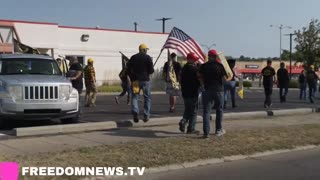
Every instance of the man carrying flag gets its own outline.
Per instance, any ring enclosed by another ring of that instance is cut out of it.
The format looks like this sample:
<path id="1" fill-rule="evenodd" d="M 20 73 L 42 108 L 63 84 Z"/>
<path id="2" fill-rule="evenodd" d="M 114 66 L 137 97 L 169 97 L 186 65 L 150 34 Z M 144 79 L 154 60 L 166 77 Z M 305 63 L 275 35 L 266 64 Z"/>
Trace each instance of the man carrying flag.
<path id="1" fill-rule="evenodd" d="M 122 69 L 120 73 L 119 72 L 119 76 L 121 80 L 121 82 L 122 92 L 117 96 L 115 98 L 116 103 L 119 104 L 119 99 L 125 95 L 127 92 L 127 104 L 130 105 L 132 94 L 131 87 L 131 83 L 130 79 L 128 75 L 127 68 L 127 63 L 129 62 L 129 58 L 122 53 L 120 52 L 121 53 L 122 61 Z"/>

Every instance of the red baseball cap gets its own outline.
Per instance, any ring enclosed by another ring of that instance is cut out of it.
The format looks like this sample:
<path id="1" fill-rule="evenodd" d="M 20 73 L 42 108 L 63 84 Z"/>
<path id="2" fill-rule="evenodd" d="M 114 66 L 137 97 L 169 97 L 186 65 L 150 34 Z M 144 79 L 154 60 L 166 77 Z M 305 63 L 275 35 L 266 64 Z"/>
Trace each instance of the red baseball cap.
<path id="1" fill-rule="evenodd" d="M 199 58 L 195 53 L 191 52 L 187 55 L 187 59 L 191 59 L 195 61 L 198 61 Z"/>
<path id="2" fill-rule="evenodd" d="M 218 52 L 214 49 L 212 49 L 208 51 L 208 56 L 218 56 Z"/>

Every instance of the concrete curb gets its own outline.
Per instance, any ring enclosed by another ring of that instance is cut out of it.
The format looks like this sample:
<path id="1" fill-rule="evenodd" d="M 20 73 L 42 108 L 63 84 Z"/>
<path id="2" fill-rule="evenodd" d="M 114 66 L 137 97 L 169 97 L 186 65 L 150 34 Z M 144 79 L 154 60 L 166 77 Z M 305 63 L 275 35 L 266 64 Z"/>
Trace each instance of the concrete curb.
<path id="1" fill-rule="evenodd" d="M 320 108 L 318 107 L 316 108 L 300 108 L 294 109 L 272 110 L 263 111 L 241 112 L 237 112 L 225 113 L 224 116 L 224 120 L 232 120 L 245 119 L 262 118 L 266 118 L 270 116 L 277 116 L 296 115 L 300 115 L 318 112 L 320 112 Z M 177 116 L 175 117 L 153 118 L 151 118 L 149 122 L 145 123 L 141 120 L 137 123 L 133 122 L 133 120 L 126 120 L 118 122 L 118 127 L 147 127 L 158 126 L 171 125 L 175 125 L 179 123 L 181 119 L 181 116 Z M 202 120 L 202 116 L 198 116 L 197 118 Z M 216 116 L 212 113 L 212 117 Z M 201 121 L 196 122 L 200 124 Z"/>
<path id="2" fill-rule="evenodd" d="M 47 126 L 31 127 L 21 128 L 17 128 L 13 129 L 15 136 L 24 136 L 45 135 L 53 134 L 66 133 L 70 133 L 87 131 L 102 130 L 118 128 L 116 122 L 110 121 L 108 122 L 104 122 L 84 123 L 75 124 L 55 125 Z"/>
<path id="3" fill-rule="evenodd" d="M 292 109 L 276 110 L 271 111 L 273 112 L 273 116 L 289 115 L 294 114 L 306 114 L 316 112 L 314 108 L 301 108 L 297 109 Z"/>
<path id="4" fill-rule="evenodd" d="M 279 154 L 284 153 L 310 149 L 315 148 L 320 146 L 312 145 L 308 145 L 306 146 L 299 146 L 293 149 L 280 149 L 282 150 L 269 151 L 257 153 L 250 155 L 237 155 L 220 158 L 216 158 L 203 160 L 199 160 L 192 162 L 180 164 L 171 165 L 154 168 L 150 168 L 145 170 L 145 174 L 157 173 L 162 172 L 187 168 L 191 168 L 200 166 L 211 165 L 219 163 L 228 162 L 246 159 L 256 158 L 266 156 Z"/>

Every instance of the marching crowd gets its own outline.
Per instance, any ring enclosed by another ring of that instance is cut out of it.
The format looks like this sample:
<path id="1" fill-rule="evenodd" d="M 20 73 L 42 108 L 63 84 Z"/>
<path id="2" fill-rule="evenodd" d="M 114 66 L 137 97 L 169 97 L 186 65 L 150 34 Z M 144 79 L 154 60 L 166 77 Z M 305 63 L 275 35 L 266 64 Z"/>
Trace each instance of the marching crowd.
<path id="1" fill-rule="evenodd" d="M 222 136 L 225 132 L 222 126 L 224 108 L 226 110 L 229 93 L 231 96 L 232 109 L 236 107 L 235 97 L 236 95 L 236 80 L 240 78 L 232 71 L 236 64 L 234 59 L 227 60 L 232 72 L 232 76 L 228 75 L 224 67 L 221 63 L 218 54 L 214 49 L 208 51 L 208 61 L 202 64 L 198 62 L 199 58 L 195 53 L 189 53 L 186 58 L 188 62 L 182 67 L 177 60 L 177 54 L 168 52 L 168 61 L 164 64 L 162 76 L 166 84 L 166 92 L 169 96 L 169 112 L 174 112 L 178 95 L 183 97 L 184 103 L 184 111 L 183 116 L 179 124 L 179 131 L 191 134 L 199 134 L 200 132 L 195 129 L 199 103 L 200 96 L 203 107 L 203 137 L 208 139 L 210 131 L 210 115 L 213 108 L 216 112 L 215 125 L 215 136 Z M 149 47 L 145 44 L 139 45 L 139 52 L 131 57 L 127 63 L 125 69 L 119 74 L 123 91 L 120 95 L 115 97 L 117 105 L 120 98 L 127 94 L 127 104 L 132 106 L 131 110 L 134 122 L 139 123 L 139 95 L 142 90 L 144 99 L 143 114 L 143 121 L 148 122 L 150 118 L 151 104 L 151 86 L 150 77 L 154 72 L 154 66 L 151 58 L 147 53 Z M 67 74 L 72 82 L 73 87 L 81 94 L 83 87 L 82 79 L 84 76 L 86 90 L 85 97 L 85 107 L 95 107 L 95 103 L 97 90 L 95 85 L 96 81 L 92 58 L 88 59 L 87 66 L 83 69 L 76 57 L 70 58 L 70 68 Z M 274 83 L 280 88 L 279 94 L 280 102 L 285 104 L 288 91 L 290 77 L 283 62 L 280 65 L 280 69 L 276 72 L 272 65 L 272 61 L 268 59 L 266 67 L 262 69 L 260 78 L 259 85 L 263 84 L 265 95 L 264 107 L 268 108 L 272 105 L 272 101 L 271 97 Z M 314 94 L 316 90 L 317 82 L 319 78 L 315 73 L 313 65 L 309 65 L 304 72 L 303 70 L 299 77 L 300 99 L 306 99 L 306 88 L 309 87 L 309 101 L 314 104 Z"/>

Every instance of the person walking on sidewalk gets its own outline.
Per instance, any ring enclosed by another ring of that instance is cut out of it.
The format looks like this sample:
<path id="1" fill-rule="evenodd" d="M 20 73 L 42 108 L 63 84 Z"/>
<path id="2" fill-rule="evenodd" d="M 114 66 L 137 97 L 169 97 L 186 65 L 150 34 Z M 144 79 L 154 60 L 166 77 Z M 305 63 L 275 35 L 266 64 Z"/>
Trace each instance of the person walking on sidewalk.
<path id="1" fill-rule="evenodd" d="M 163 75 L 162 73 L 163 78 L 166 83 L 166 94 L 170 95 L 169 96 L 169 103 L 170 105 L 169 112 L 174 112 L 175 110 L 176 100 L 179 95 L 180 97 L 180 87 L 179 80 L 180 82 L 181 65 L 176 60 L 176 55 L 175 53 L 171 53 L 168 57 L 168 61 L 164 64 L 163 71 Z"/>
<path id="2" fill-rule="evenodd" d="M 282 62 L 280 64 L 280 69 L 278 69 L 277 74 L 277 78 L 279 89 L 280 97 L 280 101 L 281 103 L 286 102 L 286 97 L 288 93 L 289 80 L 289 75 L 287 69 L 285 69 L 285 64 L 286 63 Z"/>
<path id="3" fill-rule="evenodd" d="M 95 102 L 96 100 L 96 96 L 97 92 L 95 82 L 96 84 L 95 68 L 94 70 L 93 62 L 94 62 L 92 58 L 89 58 L 87 61 L 87 66 L 85 66 L 84 71 L 84 76 L 86 89 L 85 102 L 85 107 L 94 107 L 96 106 Z"/>
<path id="4" fill-rule="evenodd" d="M 299 76 L 299 86 L 300 92 L 299 99 L 301 100 L 303 100 L 301 99 L 306 100 L 306 85 L 307 87 L 306 83 L 306 79 L 305 72 L 306 71 L 302 70 Z"/>
<path id="5" fill-rule="evenodd" d="M 208 52 L 208 62 L 204 63 L 200 68 L 199 72 L 200 80 L 201 84 L 205 90 L 202 94 L 203 112 L 203 124 L 204 138 L 208 138 L 210 131 L 210 116 L 213 105 L 215 104 L 216 108 L 216 129 L 215 134 L 218 136 L 222 136 L 226 131 L 222 128 L 223 114 L 224 92 L 224 81 L 229 81 L 233 77 L 228 77 L 223 65 L 219 63 L 218 54 L 216 50 L 213 49 Z"/>
<path id="6" fill-rule="evenodd" d="M 127 73 L 127 71 L 121 71 L 121 74 L 120 72 L 119 76 L 121 80 L 121 82 L 122 92 L 117 96 L 115 98 L 116 103 L 119 104 L 119 102 L 120 98 L 124 96 L 126 93 L 127 95 L 127 105 L 130 105 L 132 95 L 131 82 L 129 77 Z"/>
<path id="7" fill-rule="evenodd" d="M 233 69 L 235 66 L 235 59 L 227 59 L 229 66 L 232 71 L 233 75 L 231 80 L 224 83 L 224 109 L 226 109 L 228 98 L 229 93 L 231 97 L 232 107 L 233 108 L 237 107 L 236 106 L 235 100 L 236 92 L 236 78 L 239 78 L 235 73 Z"/>
<path id="8" fill-rule="evenodd" d="M 179 123 L 179 129 L 181 132 L 185 132 L 185 127 L 188 122 L 187 133 L 188 134 L 199 133 L 199 131 L 195 130 L 196 120 L 197 120 L 198 104 L 198 97 L 200 85 L 200 82 L 197 75 L 197 68 L 195 62 L 200 58 L 194 53 L 192 52 L 187 55 L 187 62 L 182 69 L 180 83 L 181 81 L 181 89 L 182 95 L 184 102 L 184 111 L 183 118 Z"/>
<path id="9" fill-rule="evenodd" d="M 151 87 L 150 76 L 154 73 L 154 69 L 152 59 L 149 55 L 147 55 L 148 48 L 146 44 L 140 44 L 139 47 L 139 53 L 136 54 L 131 57 L 128 63 L 127 69 L 131 82 L 133 91 L 132 100 L 132 109 L 133 119 L 135 123 L 139 122 L 139 108 L 138 101 L 140 90 L 144 91 L 143 92 L 144 100 L 144 116 L 143 121 L 145 122 L 149 121 L 150 116 L 151 104 Z"/>
<path id="10" fill-rule="evenodd" d="M 318 77 L 314 70 L 314 66 L 312 65 L 311 64 L 308 68 L 307 72 L 306 73 L 306 78 L 309 90 L 309 99 L 311 103 L 314 103 L 314 97 L 316 89 L 316 88 Z"/>
<path id="11" fill-rule="evenodd" d="M 267 60 L 267 65 L 266 67 L 262 69 L 259 81 L 259 85 L 261 88 L 261 80 L 263 77 L 263 83 L 265 96 L 264 107 L 267 108 L 272 106 L 272 99 L 271 99 L 273 87 L 273 83 L 277 82 L 276 81 L 275 76 L 275 71 L 273 67 L 272 66 L 272 62 L 271 60 Z"/>

